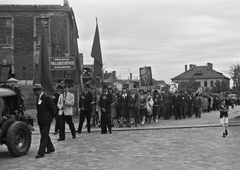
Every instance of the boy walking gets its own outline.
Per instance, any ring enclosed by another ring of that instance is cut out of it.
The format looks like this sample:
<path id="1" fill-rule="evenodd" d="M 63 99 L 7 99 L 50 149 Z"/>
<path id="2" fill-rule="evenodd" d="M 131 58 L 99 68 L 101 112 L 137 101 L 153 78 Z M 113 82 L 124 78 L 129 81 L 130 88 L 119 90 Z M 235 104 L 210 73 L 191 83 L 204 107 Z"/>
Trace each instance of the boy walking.
<path id="1" fill-rule="evenodd" d="M 222 126 L 224 131 L 223 132 L 223 137 L 226 137 L 228 134 L 227 127 L 228 129 L 228 106 L 226 104 L 225 99 L 223 99 L 219 102 L 221 103 L 220 106 L 219 110 L 220 112 L 220 123 Z"/>

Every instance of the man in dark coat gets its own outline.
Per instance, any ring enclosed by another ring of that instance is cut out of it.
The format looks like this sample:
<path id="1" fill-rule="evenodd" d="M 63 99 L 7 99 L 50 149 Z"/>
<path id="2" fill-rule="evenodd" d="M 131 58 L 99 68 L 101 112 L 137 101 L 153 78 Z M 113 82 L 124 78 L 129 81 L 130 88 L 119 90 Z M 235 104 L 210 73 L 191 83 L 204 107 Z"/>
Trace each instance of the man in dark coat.
<path id="1" fill-rule="evenodd" d="M 80 114 L 79 124 L 78 129 L 78 133 L 81 133 L 82 132 L 82 128 L 85 118 L 87 119 L 87 129 L 88 133 L 91 133 L 90 125 L 91 117 L 92 107 L 93 95 L 91 91 L 90 92 L 90 88 L 89 84 L 85 84 L 84 89 L 84 91 L 82 95 L 80 100 L 79 101 L 79 105 L 81 109 Z"/>
<path id="2" fill-rule="evenodd" d="M 39 149 L 37 155 L 34 157 L 38 158 L 42 158 L 45 154 L 45 153 L 50 153 L 55 151 L 55 149 L 51 141 L 51 139 L 49 135 L 49 133 L 52 121 L 54 117 L 55 109 L 55 105 L 52 99 L 48 96 L 44 94 L 42 90 L 43 90 L 41 85 L 36 83 L 33 89 L 35 95 L 39 97 L 37 98 L 36 102 L 37 112 L 37 116 L 40 132 L 41 136 Z M 47 148 L 47 152 L 46 151 Z"/>
<path id="3" fill-rule="evenodd" d="M 113 94 L 108 92 L 108 87 L 106 86 L 104 86 L 104 90 L 103 94 L 100 97 L 99 103 L 98 104 L 101 110 L 101 134 L 106 134 L 107 132 L 107 127 L 108 129 L 110 134 L 112 133 L 111 124 L 111 104 L 113 100 L 112 97 L 113 99 Z"/>

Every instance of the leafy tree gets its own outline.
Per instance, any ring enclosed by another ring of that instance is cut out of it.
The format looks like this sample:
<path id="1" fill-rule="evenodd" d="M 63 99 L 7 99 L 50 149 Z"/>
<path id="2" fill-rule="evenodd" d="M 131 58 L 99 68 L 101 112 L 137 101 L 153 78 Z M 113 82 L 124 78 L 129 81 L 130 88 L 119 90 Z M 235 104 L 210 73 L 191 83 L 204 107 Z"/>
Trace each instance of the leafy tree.
<path id="1" fill-rule="evenodd" d="M 211 92 L 216 93 L 226 92 L 230 90 L 229 88 L 228 81 L 225 80 L 221 81 L 218 80 L 218 82 L 217 80 L 211 90 Z"/>
<path id="2" fill-rule="evenodd" d="M 192 81 L 182 81 L 184 82 L 180 82 L 178 88 L 178 90 L 183 91 L 185 91 L 196 92 L 197 90 L 200 86 L 200 82 Z"/>
<path id="3" fill-rule="evenodd" d="M 233 64 L 230 68 L 229 73 L 231 77 L 231 78 L 233 81 L 233 91 L 236 93 L 240 93 L 240 64 Z"/>

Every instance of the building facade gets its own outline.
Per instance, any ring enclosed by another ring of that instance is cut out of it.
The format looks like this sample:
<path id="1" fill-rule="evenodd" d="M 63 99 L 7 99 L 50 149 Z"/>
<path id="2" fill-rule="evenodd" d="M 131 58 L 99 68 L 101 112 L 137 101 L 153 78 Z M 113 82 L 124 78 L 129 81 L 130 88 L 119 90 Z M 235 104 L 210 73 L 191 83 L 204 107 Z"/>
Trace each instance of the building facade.
<path id="1" fill-rule="evenodd" d="M 199 82 L 200 86 L 205 88 L 209 88 L 213 87 L 216 81 L 227 81 L 230 88 L 230 78 L 227 77 L 222 74 L 223 73 L 218 72 L 213 69 L 213 64 L 208 62 L 206 66 L 198 66 L 191 64 L 189 66 L 190 68 L 188 69 L 186 64 L 185 66 L 185 72 L 184 72 L 177 76 L 171 79 L 173 83 L 178 83 L 186 81 L 192 81 Z"/>
<path id="2" fill-rule="evenodd" d="M 73 29 L 77 29 L 74 14 L 72 8 L 65 2 L 63 6 L 59 5 L 0 5 L 0 68 L 1 72 L 0 77 L 0 81 L 4 81 L 9 75 L 20 80 L 35 80 L 36 77 L 41 39 L 41 30 L 43 25 L 45 25 L 45 30 L 49 55 L 51 57 L 63 57 L 65 53 L 71 51 L 71 38 L 74 31 Z M 54 82 L 72 74 L 71 71 L 61 71 L 52 71 Z"/>

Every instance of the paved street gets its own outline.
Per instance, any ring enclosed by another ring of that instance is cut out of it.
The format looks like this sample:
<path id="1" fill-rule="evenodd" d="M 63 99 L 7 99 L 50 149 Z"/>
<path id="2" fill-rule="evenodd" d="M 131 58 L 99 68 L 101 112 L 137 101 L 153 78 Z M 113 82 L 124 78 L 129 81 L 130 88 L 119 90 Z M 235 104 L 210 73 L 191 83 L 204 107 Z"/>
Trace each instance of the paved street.
<path id="1" fill-rule="evenodd" d="M 76 139 L 72 139 L 70 133 L 66 133 L 66 141 L 57 142 L 58 135 L 50 134 L 56 149 L 56 153 L 46 154 L 44 158 L 38 159 L 34 159 L 38 149 L 40 136 L 36 130 L 32 136 L 32 145 L 28 154 L 22 157 L 14 158 L 9 154 L 5 145 L 0 146 L 0 170 L 51 170 L 49 169 L 64 170 L 78 169 L 85 170 L 101 170 L 105 169 L 116 170 L 157 170 L 161 169 L 180 170 L 225 170 L 229 169 L 232 170 L 239 169 L 240 165 L 239 159 L 240 155 L 240 126 L 229 126 L 229 136 L 222 138 L 222 128 L 217 126 L 219 121 L 218 112 L 213 112 L 209 113 L 204 113 L 201 119 L 193 118 L 179 121 L 173 120 L 166 121 L 162 120 L 157 124 L 146 125 L 142 130 L 132 130 L 135 128 L 123 128 L 125 129 L 114 128 L 113 134 L 100 135 L 98 128 L 93 129 L 93 134 L 84 133 L 78 135 Z M 239 105 L 230 111 L 230 117 L 235 117 L 239 115 Z M 232 119 L 231 124 L 239 124 L 238 119 Z M 187 125 L 193 128 L 180 128 Z M 201 125 L 203 128 L 195 128 L 196 125 Z"/>
<path id="2" fill-rule="evenodd" d="M 96 133 L 78 135 L 76 139 L 72 139 L 69 132 L 66 137 L 66 141 L 57 142 L 57 136 L 51 135 L 56 148 L 56 152 L 52 154 L 47 155 L 43 158 L 39 159 L 34 158 L 37 152 L 39 141 L 39 135 L 33 135 L 32 147 L 26 156 L 18 158 L 13 158 L 8 152 L 5 146 L 2 146 L 0 151 L 0 170 L 37 170 L 41 169 L 48 170 L 53 169 L 60 170 L 75 169 L 88 170 L 107 169 L 116 170 L 120 169 L 125 170 L 133 169 L 144 170 L 157 170 L 161 169 L 184 170 L 190 169 L 195 170 L 216 170 L 239 169 L 240 165 L 239 159 L 240 155 L 240 150 L 239 146 L 240 140 L 240 126 L 235 126 L 229 128 L 229 136 L 223 139 L 221 128 L 212 127 L 208 128 L 171 129 L 163 130 L 128 131 L 120 131 L 109 134 L 103 135 Z"/>

